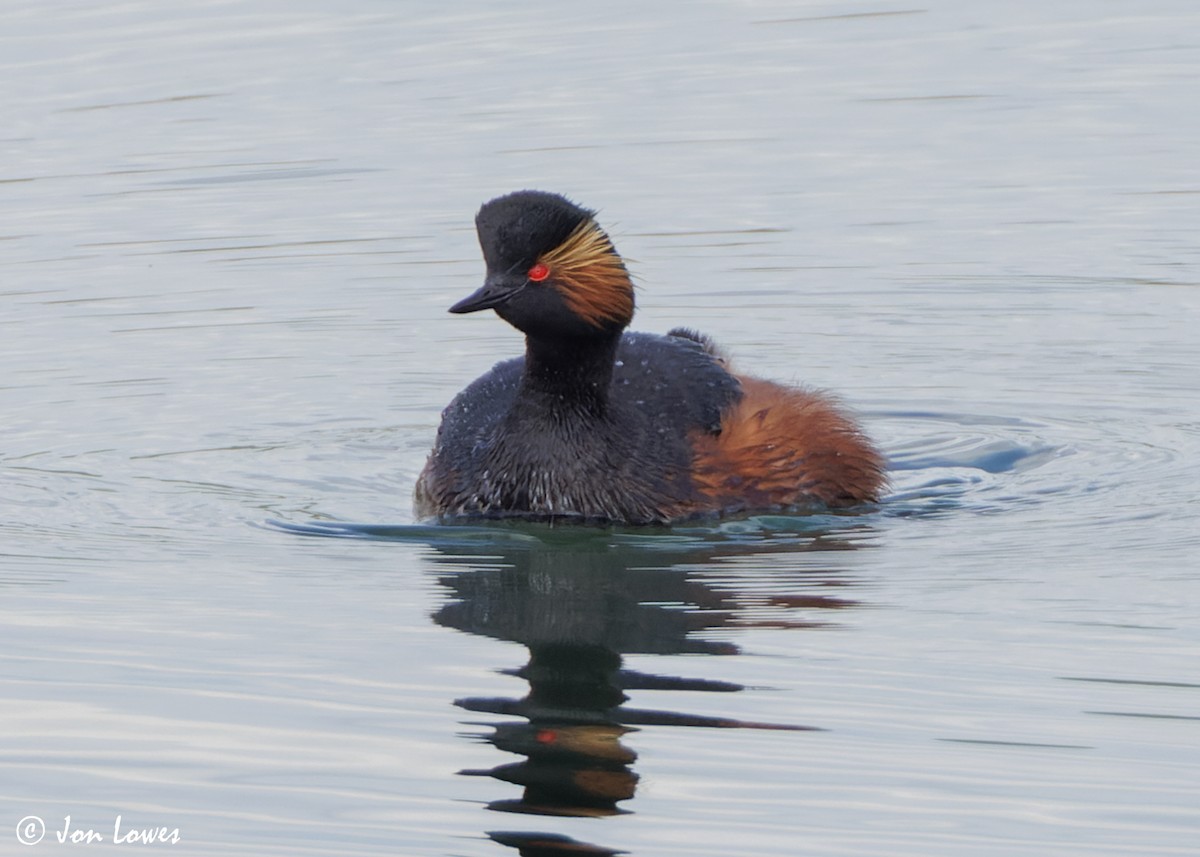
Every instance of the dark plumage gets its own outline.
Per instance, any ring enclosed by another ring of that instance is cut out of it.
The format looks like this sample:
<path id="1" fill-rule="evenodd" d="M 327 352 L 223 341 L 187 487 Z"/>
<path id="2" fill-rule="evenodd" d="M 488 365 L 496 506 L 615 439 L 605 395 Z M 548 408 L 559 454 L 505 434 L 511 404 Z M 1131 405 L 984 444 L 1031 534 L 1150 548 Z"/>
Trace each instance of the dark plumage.
<path id="1" fill-rule="evenodd" d="M 731 374 L 724 358 L 707 337 L 681 327 L 664 336 L 623 332 L 633 315 L 633 288 L 623 262 L 592 213 L 555 194 L 523 190 L 485 203 L 475 221 L 488 272 L 483 287 L 450 309 L 453 313 L 491 309 L 526 335 L 526 356 L 502 362 L 459 394 L 445 410 L 436 445 L 416 487 L 416 510 L 421 517 L 513 517 L 634 523 L 665 523 L 699 515 L 824 505 L 845 506 L 876 500 L 883 484 L 882 458 L 828 396 Z"/>

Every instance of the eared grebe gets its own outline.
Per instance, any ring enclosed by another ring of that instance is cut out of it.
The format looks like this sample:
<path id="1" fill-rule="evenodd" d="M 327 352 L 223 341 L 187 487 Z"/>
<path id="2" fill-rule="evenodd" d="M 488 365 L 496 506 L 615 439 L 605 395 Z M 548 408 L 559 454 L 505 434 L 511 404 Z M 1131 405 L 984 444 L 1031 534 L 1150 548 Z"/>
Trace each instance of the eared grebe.
<path id="1" fill-rule="evenodd" d="M 449 309 L 455 314 L 490 309 L 526 335 L 526 355 L 500 363 L 460 393 L 444 411 L 435 447 L 415 487 L 416 513 L 422 517 L 561 519 L 639 524 L 665 523 L 702 515 L 847 506 L 876 501 L 884 483 L 882 457 L 829 395 L 735 374 L 708 338 L 682 327 L 661 335 L 624 332 L 634 313 L 634 290 L 626 267 L 593 213 L 556 194 L 523 190 L 486 202 L 475 219 L 487 271 L 483 287 Z"/>

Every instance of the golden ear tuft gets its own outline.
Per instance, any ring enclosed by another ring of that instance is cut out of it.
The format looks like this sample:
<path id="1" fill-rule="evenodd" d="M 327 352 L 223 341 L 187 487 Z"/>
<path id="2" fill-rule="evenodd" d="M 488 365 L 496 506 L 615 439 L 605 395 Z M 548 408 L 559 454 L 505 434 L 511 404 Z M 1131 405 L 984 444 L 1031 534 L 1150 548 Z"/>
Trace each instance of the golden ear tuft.
<path id="1" fill-rule="evenodd" d="M 571 311 L 595 327 L 602 327 L 606 322 L 627 326 L 632 320 L 634 305 L 633 287 L 624 264 L 607 235 L 594 220 L 588 219 L 579 224 L 559 246 L 538 258 L 538 263 L 549 268 L 552 285 L 559 290 Z"/>

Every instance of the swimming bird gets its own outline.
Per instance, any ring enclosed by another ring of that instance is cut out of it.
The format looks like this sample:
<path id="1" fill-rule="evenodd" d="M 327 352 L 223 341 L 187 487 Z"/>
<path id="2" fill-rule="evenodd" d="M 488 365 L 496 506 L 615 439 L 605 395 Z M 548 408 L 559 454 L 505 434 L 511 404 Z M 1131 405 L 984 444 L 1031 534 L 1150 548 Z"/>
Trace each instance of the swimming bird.
<path id="1" fill-rule="evenodd" d="M 419 518 L 505 518 L 633 524 L 666 524 L 694 518 L 758 512 L 850 507 L 877 502 L 885 483 L 883 458 L 847 411 L 829 394 L 740 374 L 707 336 L 679 327 L 664 335 L 627 332 L 635 307 L 634 287 L 624 262 L 593 212 L 553 193 L 523 189 L 486 202 L 476 216 L 476 229 L 486 267 L 484 285 L 449 309 L 460 314 L 491 309 L 525 336 L 525 355 L 503 361 L 463 390 L 444 411 L 435 446 L 415 486 L 415 509 Z"/>

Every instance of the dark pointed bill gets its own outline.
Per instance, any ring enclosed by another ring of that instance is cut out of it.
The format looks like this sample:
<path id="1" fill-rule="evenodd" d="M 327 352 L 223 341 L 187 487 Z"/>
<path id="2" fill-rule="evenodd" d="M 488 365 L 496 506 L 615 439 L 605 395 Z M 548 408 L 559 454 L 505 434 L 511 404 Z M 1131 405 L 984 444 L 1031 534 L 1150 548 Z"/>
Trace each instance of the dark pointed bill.
<path id="1" fill-rule="evenodd" d="M 459 314 L 469 313 L 496 307 L 511 297 L 525 285 L 525 281 L 521 280 L 515 281 L 488 278 L 478 290 L 449 308 L 449 312 Z"/>

